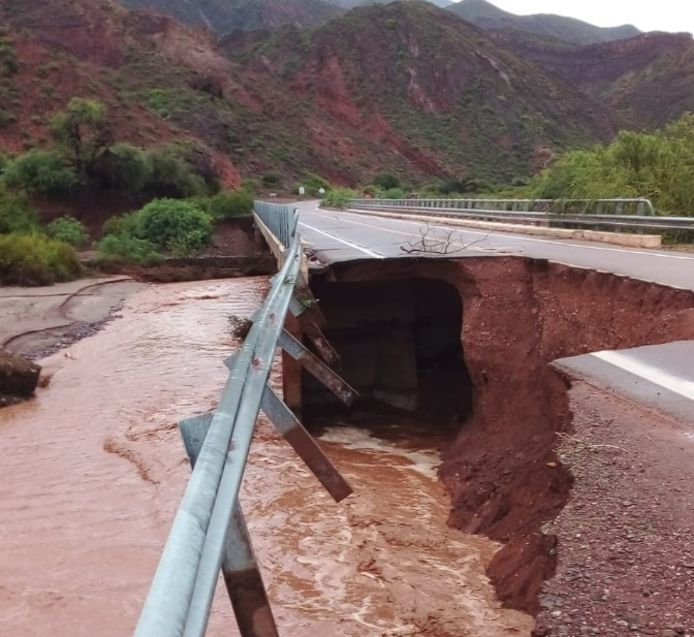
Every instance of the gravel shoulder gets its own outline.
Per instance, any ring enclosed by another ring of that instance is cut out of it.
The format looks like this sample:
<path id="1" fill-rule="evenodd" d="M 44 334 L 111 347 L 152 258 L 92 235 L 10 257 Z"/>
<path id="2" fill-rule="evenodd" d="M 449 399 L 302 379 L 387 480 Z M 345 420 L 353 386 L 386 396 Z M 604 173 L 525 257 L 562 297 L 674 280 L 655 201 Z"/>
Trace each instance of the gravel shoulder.
<path id="1" fill-rule="evenodd" d="M 575 478 L 569 502 L 554 521 L 542 530 L 558 536 L 558 561 L 556 575 L 544 584 L 540 600 L 541 609 L 535 636 L 621 635 L 671 637 L 694 635 L 694 465 L 694 431 L 655 411 L 593 386 L 581 380 L 575 380 L 570 391 L 570 406 L 573 413 L 573 433 L 562 436 L 557 458 L 570 468 Z"/>

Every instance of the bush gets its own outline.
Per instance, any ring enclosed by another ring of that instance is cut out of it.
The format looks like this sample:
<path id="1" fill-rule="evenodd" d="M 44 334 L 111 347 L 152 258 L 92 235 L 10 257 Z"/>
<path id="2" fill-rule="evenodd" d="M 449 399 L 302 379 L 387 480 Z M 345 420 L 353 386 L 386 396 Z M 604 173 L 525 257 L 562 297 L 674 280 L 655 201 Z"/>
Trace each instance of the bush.
<path id="1" fill-rule="evenodd" d="M 63 216 L 49 223 L 46 229 L 48 235 L 52 238 L 70 245 L 77 248 L 85 246 L 88 242 L 89 237 L 85 226 L 78 220 L 70 216 Z"/>
<path id="2" fill-rule="evenodd" d="M 154 195 L 159 197 L 182 198 L 205 194 L 206 190 L 204 181 L 192 172 L 188 164 L 171 149 L 157 149 L 146 152 L 151 171 L 146 189 Z"/>
<path id="3" fill-rule="evenodd" d="M 210 239 L 213 225 L 211 216 L 196 205 L 190 202 L 171 199 L 158 199 L 149 203 L 136 214 L 137 221 L 135 231 L 137 238 L 147 240 L 160 249 L 168 251 L 180 256 L 188 255 L 203 247 Z"/>
<path id="4" fill-rule="evenodd" d="M 324 206 L 342 209 L 346 206 L 349 200 L 357 197 L 356 191 L 345 188 L 335 188 L 327 193 L 321 203 Z"/>
<path id="5" fill-rule="evenodd" d="M 124 143 L 112 145 L 100 159 L 96 167 L 95 171 L 105 187 L 120 190 L 139 192 L 145 189 L 152 180 L 153 167 L 147 153 L 140 148 Z"/>
<path id="6" fill-rule="evenodd" d="M 161 256 L 157 252 L 155 247 L 151 242 L 125 234 L 113 234 L 105 236 L 98 244 L 96 248 L 101 259 L 107 261 L 114 261 L 136 263 L 143 265 L 151 265 L 161 260 Z"/>
<path id="7" fill-rule="evenodd" d="M 279 187 L 282 182 L 282 176 L 278 173 L 273 171 L 269 171 L 264 173 L 262 177 L 262 182 L 265 187 L 272 188 Z"/>
<path id="8" fill-rule="evenodd" d="M 60 154 L 54 151 L 32 150 L 9 162 L 4 170 L 4 180 L 8 186 L 42 194 L 51 194 L 64 193 L 77 185 L 78 179 L 74 169 L 68 165 Z"/>
<path id="9" fill-rule="evenodd" d="M 20 234 L 14 233 L 0 236 L 0 283 L 7 285 L 48 285 L 56 282 L 73 280 L 81 274 L 82 268 L 74 249 L 65 243 L 37 234 Z"/>
<path id="10" fill-rule="evenodd" d="M 401 188 L 390 188 L 383 193 L 383 198 L 390 199 L 403 199 L 405 196 L 405 191 Z"/>
<path id="11" fill-rule="evenodd" d="M 126 235 L 135 236 L 137 224 L 137 213 L 128 213 L 109 218 L 104 224 L 102 230 L 104 235 Z"/>
<path id="12" fill-rule="evenodd" d="M 295 193 L 299 194 L 299 188 L 303 186 L 308 194 L 315 196 L 321 194 L 320 191 L 321 187 L 327 193 L 331 187 L 329 182 L 320 176 L 313 173 L 307 173 L 302 180 L 299 181 L 295 187 Z"/>
<path id="13" fill-rule="evenodd" d="M 36 231 L 39 225 L 37 213 L 29 204 L 25 195 L 9 192 L 4 188 L 0 186 L 0 234 L 17 233 L 30 233 Z"/>
<path id="14" fill-rule="evenodd" d="M 227 219 L 242 216 L 247 216 L 251 214 L 253 209 L 253 196 L 245 190 L 238 190 L 236 191 L 226 191 L 218 194 L 208 199 L 208 205 L 206 208 L 213 217 L 219 219 Z"/>
<path id="15" fill-rule="evenodd" d="M 394 189 L 400 187 L 400 183 L 399 179 L 395 176 L 389 173 L 380 173 L 374 178 L 372 183 L 377 186 L 384 190 Z"/>

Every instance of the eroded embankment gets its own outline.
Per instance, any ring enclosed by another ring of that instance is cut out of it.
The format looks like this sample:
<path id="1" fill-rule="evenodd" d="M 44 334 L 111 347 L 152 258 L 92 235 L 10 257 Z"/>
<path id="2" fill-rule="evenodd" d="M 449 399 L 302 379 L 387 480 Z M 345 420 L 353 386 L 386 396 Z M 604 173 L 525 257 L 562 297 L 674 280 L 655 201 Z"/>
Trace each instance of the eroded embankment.
<path id="1" fill-rule="evenodd" d="M 458 432 L 444 451 L 440 474 L 453 500 L 448 523 L 465 531 L 482 533 L 505 543 L 487 569 L 502 601 L 515 608 L 536 612 L 541 582 L 553 574 L 556 564 L 556 537 L 541 534 L 541 525 L 558 514 L 568 499 L 572 477 L 555 456 L 556 434 L 571 428 L 565 382 L 547 366 L 556 358 L 604 349 L 622 348 L 694 337 L 694 293 L 612 275 L 529 259 L 508 257 L 459 259 L 447 261 L 409 259 L 379 263 L 378 270 L 369 262 L 336 265 L 313 279 L 312 286 L 328 319 L 328 334 L 344 357 L 343 373 L 368 399 L 364 406 L 380 404 L 429 416 L 432 426 L 454 424 Z M 307 417 L 329 400 L 309 382 L 303 383 Z M 458 350 L 451 341 L 450 330 L 457 319 Z"/>

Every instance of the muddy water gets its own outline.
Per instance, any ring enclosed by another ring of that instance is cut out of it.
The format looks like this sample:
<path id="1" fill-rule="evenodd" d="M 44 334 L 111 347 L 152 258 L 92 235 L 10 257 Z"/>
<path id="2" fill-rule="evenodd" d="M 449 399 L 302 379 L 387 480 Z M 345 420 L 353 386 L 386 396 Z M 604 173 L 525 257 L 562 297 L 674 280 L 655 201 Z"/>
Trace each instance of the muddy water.
<path id="1" fill-rule="evenodd" d="M 0 410 L 0 634 L 16 637 L 50 634 L 55 637 L 123 636 L 132 630 L 189 471 L 175 425 L 176 419 L 211 409 L 226 376 L 222 360 L 236 344 L 228 335 L 227 315 L 249 316 L 262 298 L 263 279 L 236 280 L 146 287 L 127 300 L 120 317 L 99 333 L 44 361 L 55 376 L 33 402 Z M 448 636 L 529 634 L 531 622 L 526 616 L 499 608 L 482 570 L 495 545 L 446 528 L 447 499 L 435 477 L 437 440 L 426 436 L 410 437 L 409 443 L 388 441 L 365 430 L 336 424 L 322 434 L 323 445 L 354 485 L 356 494 L 339 505 L 333 503 L 265 422 L 260 425 L 243 491 L 243 503 L 283 636 L 414 635 Z M 233 635 L 229 606 L 221 593 L 216 602 L 209 635 Z"/>

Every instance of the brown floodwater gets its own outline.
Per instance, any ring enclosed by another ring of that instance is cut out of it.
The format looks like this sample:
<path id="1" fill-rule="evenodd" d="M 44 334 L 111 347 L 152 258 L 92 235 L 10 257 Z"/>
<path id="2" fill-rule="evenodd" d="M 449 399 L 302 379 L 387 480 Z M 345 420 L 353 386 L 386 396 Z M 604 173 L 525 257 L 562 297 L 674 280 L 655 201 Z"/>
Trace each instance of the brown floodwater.
<path id="1" fill-rule="evenodd" d="M 122 636 L 131 634 L 189 472 L 175 422 L 214 407 L 227 372 L 222 362 L 237 343 L 229 334 L 228 315 L 250 316 L 260 303 L 266 283 L 263 277 L 231 280 L 148 286 L 127 299 L 120 316 L 98 333 L 43 361 L 45 368 L 54 372 L 50 385 L 31 402 L 0 410 L 0 634 L 20 637 L 49 634 L 53 637 Z M 518 612 L 499 608 L 483 568 L 497 547 L 491 541 L 447 528 L 448 499 L 436 477 L 440 439 L 422 432 L 401 438 L 335 422 L 320 434 L 323 446 L 354 487 L 355 495 L 336 505 L 267 423 L 259 423 L 241 497 L 281 634 L 293 637 L 314 637 L 423 635 L 442 637 L 529 635 L 533 620 Z M 220 586 L 208 635 L 236 635 L 228 602 Z"/>

